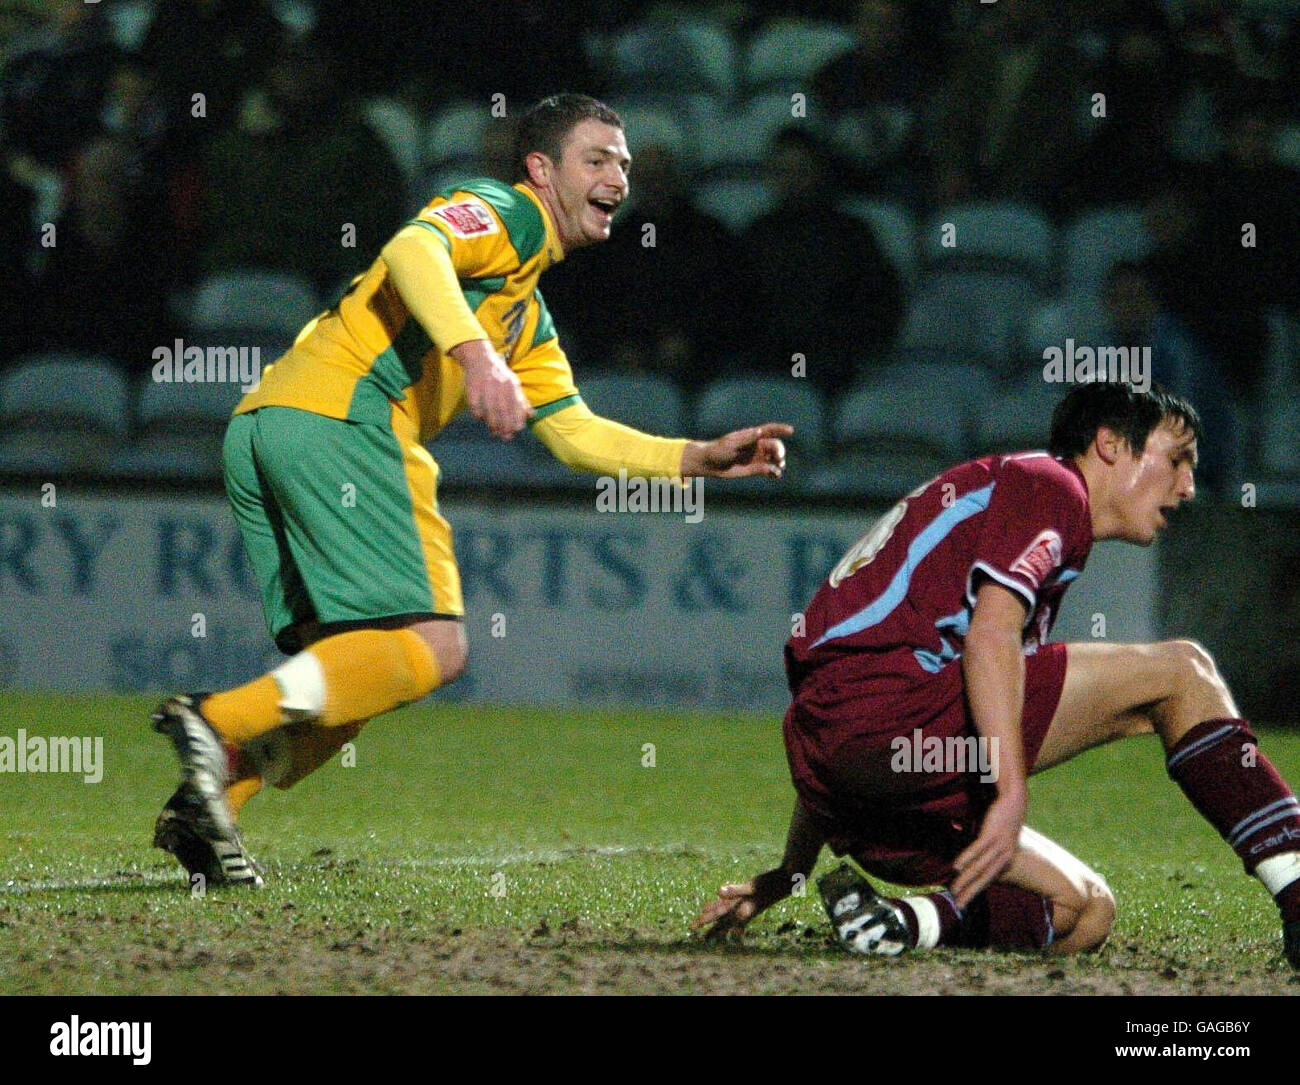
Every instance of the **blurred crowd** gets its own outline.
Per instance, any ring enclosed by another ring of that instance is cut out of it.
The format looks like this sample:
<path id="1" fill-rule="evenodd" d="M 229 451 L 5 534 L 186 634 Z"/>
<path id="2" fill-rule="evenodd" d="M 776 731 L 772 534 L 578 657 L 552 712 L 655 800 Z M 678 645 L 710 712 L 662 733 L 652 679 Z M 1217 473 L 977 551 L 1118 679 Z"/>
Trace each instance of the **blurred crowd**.
<path id="1" fill-rule="evenodd" d="M 688 6 L 742 42 L 780 18 L 835 21 L 854 41 L 810 79 L 807 115 L 775 129 L 758 164 L 772 202 L 737 230 L 695 199 L 700 175 L 668 141 L 633 145 L 633 205 L 610 243 L 550 271 L 542 287 L 576 363 L 664 372 L 689 391 L 722 372 L 788 374 L 796 352 L 826 360 L 808 375 L 828 391 L 851 384 L 891 350 L 907 312 L 909 283 L 868 221 L 841 208 L 851 197 L 892 201 L 920 221 L 939 208 L 969 200 L 1014 200 L 1040 209 L 1060 225 L 1097 206 L 1140 205 L 1152 249 L 1111 271 L 1103 298 L 1115 333 L 1194 360 L 1198 378 L 1246 399 L 1259 395 L 1270 307 L 1298 308 L 1300 23 L 1262 3 L 1243 7 L 1214 0 L 1001 0 L 989 5 L 928 0 L 752 1 Z M 143 375 L 154 347 L 181 332 L 178 299 L 215 272 L 251 267 L 302 274 L 326 297 L 371 260 L 385 237 L 434 193 L 423 155 L 378 123 L 383 107 L 428 121 L 453 103 L 503 96 L 510 116 L 547 92 L 577 89 L 617 102 L 631 94 L 654 97 L 598 47 L 629 27 L 669 25 L 683 10 L 644 2 L 489 0 L 463 5 L 359 5 L 340 0 L 173 0 L 151 4 L 60 0 L 0 7 L 0 223 L 6 290 L 0 293 L 0 364 L 24 352 L 64 349 L 104 353 Z M 486 126 L 473 168 L 511 181 L 508 124 Z M 655 224 L 655 246 L 630 222 Z M 355 228 L 355 244 L 340 242 L 343 223 Z M 1244 224 L 1254 225 L 1254 246 L 1242 246 Z"/>

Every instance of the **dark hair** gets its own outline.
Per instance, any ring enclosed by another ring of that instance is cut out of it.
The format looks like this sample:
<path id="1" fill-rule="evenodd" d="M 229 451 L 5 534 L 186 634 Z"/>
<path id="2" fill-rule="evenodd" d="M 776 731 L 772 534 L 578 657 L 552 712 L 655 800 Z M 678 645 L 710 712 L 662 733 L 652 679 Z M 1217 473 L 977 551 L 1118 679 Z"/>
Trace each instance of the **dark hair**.
<path id="1" fill-rule="evenodd" d="M 1204 437 L 1199 415 L 1190 402 L 1153 382 L 1147 391 L 1141 392 L 1125 382 L 1094 381 L 1078 384 L 1057 405 L 1053 413 L 1049 441 L 1049 451 L 1053 456 L 1068 457 L 1083 454 L 1092 442 L 1099 427 L 1106 427 L 1123 436 L 1134 455 L 1141 455 L 1151 432 L 1164 421 L 1173 420 L 1190 429 L 1200 442 Z"/>
<path id="2" fill-rule="evenodd" d="M 590 96 L 572 93 L 561 93 L 544 98 L 531 107 L 521 118 L 515 142 L 514 163 L 520 179 L 528 179 L 526 159 L 528 154 L 537 150 L 558 162 L 561 158 L 565 141 L 572 129 L 584 120 L 594 119 L 621 129 L 625 126 L 616 111 Z"/>

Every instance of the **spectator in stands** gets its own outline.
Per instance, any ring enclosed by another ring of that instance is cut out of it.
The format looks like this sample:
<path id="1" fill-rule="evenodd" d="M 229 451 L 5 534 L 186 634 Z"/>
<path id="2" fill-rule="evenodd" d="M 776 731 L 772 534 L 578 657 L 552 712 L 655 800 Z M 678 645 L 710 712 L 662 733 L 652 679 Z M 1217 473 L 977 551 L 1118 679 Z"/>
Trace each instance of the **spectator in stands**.
<path id="1" fill-rule="evenodd" d="M 1082 124 L 1091 135 L 1067 200 L 1072 210 L 1114 203 L 1141 202 L 1153 194 L 1170 161 L 1169 139 L 1180 90 L 1180 55 L 1163 5 L 1156 0 L 1126 0 L 1122 3 L 1113 2 L 1099 10 L 1088 32 L 1103 50 L 1081 101 L 1088 108 Z M 1104 94 L 1104 116 L 1097 116 L 1092 94 Z"/>
<path id="2" fill-rule="evenodd" d="M 1151 349 L 1151 378 L 1170 390 L 1194 400 L 1199 406 L 1206 435 L 1197 474 L 1213 490 L 1220 493 L 1229 481 L 1238 439 L 1223 368 L 1182 319 L 1163 305 L 1144 265 L 1123 260 L 1111 269 L 1104 287 L 1104 303 L 1111 327 L 1110 346 Z"/>
<path id="3" fill-rule="evenodd" d="M 401 172 L 378 137 L 356 115 L 342 95 L 321 51 L 308 40 L 284 45 L 263 84 L 248 88 L 236 127 L 215 142 L 206 156 L 207 189 L 204 242 L 198 259 L 205 274 L 254 267 L 305 274 L 323 291 L 332 290 L 348 275 L 361 269 L 362 254 L 376 250 L 407 213 Z M 328 228 L 321 224 L 322 208 L 335 220 Z"/>
<path id="4" fill-rule="evenodd" d="M 165 268 L 150 256 L 157 236 L 150 203 L 129 144 L 115 137 L 102 135 L 91 140 L 76 157 L 68 189 L 68 208 L 56 226 L 56 244 L 49 251 L 49 263 L 38 285 L 39 310 L 32 345 L 41 349 L 64 349 L 111 355 L 135 374 L 149 371 L 153 349 L 174 337 L 167 317 Z"/>
<path id="5" fill-rule="evenodd" d="M 117 52 L 112 42 L 108 18 L 99 7 L 77 0 L 56 0 L 50 5 L 44 22 L 15 47 L 0 80 L 7 141 L 14 152 L 27 155 L 42 166 L 61 171 L 66 169 L 81 147 L 96 132 L 101 106 Z"/>
<path id="6" fill-rule="evenodd" d="M 764 331 L 750 302 L 756 283 L 741 244 L 717 220 L 693 207 L 681 172 L 669 149 L 649 143 L 635 147 L 630 203 L 609 241 L 585 254 L 582 261 L 566 262 L 548 272 L 545 296 L 577 364 L 661 374 L 692 392 L 717 376 L 729 364 L 750 364 L 754 333 Z"/>
<path id="7" fill-rule="evenodd" d="M 163 106 L 170 120 L 188 122 L 178 129 L 197 142 L 207 143 L 236 122 L 246 86 L 261 83 L 285 36 L 285 29 L 265 0 L 169 0 L 159 3 L 140 50 L 140 58 L 153 77 Z M 194 94 L 203 94 L 203 117 L 194 117 Z"/>
<path id="8" fill-rule="evenodd" d="M 743 236 L 744 247 L 760 270 L 756 305 L 747 307 L 747 319 L 767 327 L 770 342 L 760 367 L 776 375 L 789 375 L 795 353 L 805 357 L 808 378 L 825 390 L 841 390 L 860 376 L 869 357 L 889 349 L 904 315 L 899 274 L 885 257 L 870 226 L 836 208 L 837 188 L 823 148 L 803 127 L 790 126 L 776 134 L 768 155 L 767 178 L 778 199 L 774 209 L 751 224 Z M 756 360 L 747 361 L 747 369 L 756 368 Z"/>
<path id="9" fill-rule="evenodd" d="M 35 297 L 32 271 L 35 260 L 41 253 L 37 225 L 33 220 L 34 195 L 31 188 L 14 175 L 15 158 L 9 149 L 0 143 L 0 279 L 6 286 L 0 293 L 0 343 L 5 347 L 0 359 L 0 365 L 31 346 L 31 310 Z"/>
<path id="10" fill-rule="evenodd" d="M 940 204 L 975 198 L 1009 199 L 1038 204 L 1051 211 L 1058 210 L 1082 149 L 1075 121 L 1074 59 L 1046 0 L 1001 0 L 995 5 L 981 8 L 980 34 L 959 56 L 939 95 L 929 157 L 935 180 L 933 196 Z"/>
<path id="11" fill-rule="evenodd" d="M 942 54 L 935 41 L 922 43 L 923 20 L 930 23 L 938 15 L 933 4 L 907 4 L 899 0 L 859 0 L 854 26 L 857 43 L 854 49 L 830 62 L 818 72 L 813 85 L 814 99 L 829 118 L 838 148 L 855 168 L 854 185 L 871 183 L 878 191 L 882 184 L 891 189 L 891 195 L 903 196 L 915 190 L 917 115 L 925 95 L 939 75 Z"/>
<path id="12" fill-rule="evenodd" d="M 1257 391 L 1261 364 L 1267 349 L 1267 309 L 1271 306 L 1300 308 L 1300 257 L 1300 174 L 1278 162 L 1273 155 L 1282 111 L 1266 85 L 1240 88 L 1238 102 L 1224 125 L 1225 150 L 1207 171 L 1205 207 L 1208 256 L 1217 282 L 1229 293 L 1231 305 L 1215 311 L 1210 343 L 1227 361 L 1235 393 L 1253 396 Z M 1246 242 L 1253 226 L 1253 245 Z"/>

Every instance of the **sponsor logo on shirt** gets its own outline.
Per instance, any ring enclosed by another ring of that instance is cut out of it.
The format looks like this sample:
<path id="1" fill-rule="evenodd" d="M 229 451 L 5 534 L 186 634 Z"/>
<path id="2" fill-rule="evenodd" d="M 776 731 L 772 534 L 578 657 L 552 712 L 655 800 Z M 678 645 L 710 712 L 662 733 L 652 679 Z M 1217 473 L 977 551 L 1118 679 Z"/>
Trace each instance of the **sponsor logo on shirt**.
<path id="1" fill-rule="evenodd" d="M 1060 535 L 1051 528 L 1041 532 L 1011 566 L 1010 572 L 1023 576 L 1036 586 L 1040 586 L 1051 571 L 1062 563 L 1062 541 Z"/>
<path id="2" fill-rule="evenodd" d="M 433 210 L 432 214 L 446 224 L 456 236 L 464 238 L 486 235 L 499 232 L 499 225 L 489 211 L 480 203 L 469 201 L 464 201 L 446 205 Z"/>

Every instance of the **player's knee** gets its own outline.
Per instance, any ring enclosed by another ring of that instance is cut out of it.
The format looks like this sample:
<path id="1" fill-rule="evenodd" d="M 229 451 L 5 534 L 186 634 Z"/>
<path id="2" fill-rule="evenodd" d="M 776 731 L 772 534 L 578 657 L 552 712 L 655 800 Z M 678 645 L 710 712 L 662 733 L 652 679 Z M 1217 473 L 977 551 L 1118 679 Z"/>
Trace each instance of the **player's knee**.
<path id="1" fill-rule="evenodd" d="M 1103 945 L 1112 931 L 1117 912 L 1116 901 L 1106 882 L 1100 876 L 1091 872 L 1086 882 L 1084 901 L 1073 930 L 1074 939 L 1080 952 L 1092 951 Z"/>
<path id="2" fill-rule="evenodd" d="M 1186 689 L 1195 686 L 1223 687 L 1223 682 L 1212 655 L 1198 642 L 1188 639 L 1178 639 L 1161 644 L 1179 688 Z"/>
<path id="3" fill-rule="evenodd" d="M 418 623 L 413 628 L 430 646 L 438 665 L 438 685 L 443 686 L 455 681 L 466 672 L 468 665 L 468 643 L 461 621 L 436 620 Z"/>

